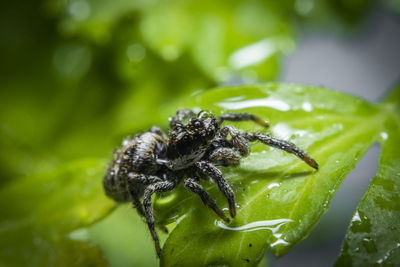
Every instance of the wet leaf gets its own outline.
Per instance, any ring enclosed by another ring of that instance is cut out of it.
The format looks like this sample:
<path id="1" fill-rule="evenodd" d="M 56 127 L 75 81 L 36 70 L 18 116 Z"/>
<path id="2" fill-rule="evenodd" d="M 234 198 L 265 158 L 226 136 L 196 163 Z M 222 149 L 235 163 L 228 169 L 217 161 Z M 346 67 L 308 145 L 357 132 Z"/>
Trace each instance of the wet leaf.
<path id="1" fill-rule="evenodd" d="M 84 242 L 72 241 L 68 236 L 70 232 L 78 228 L 90 225 L 107 214 L 114 206 L 113 202 L 107 199 L 103 192 L 102 184 L 98 178 L 104 175 L 104 162 L 96 160 L 82 160 L 78 162 L 64 165 L 62 169 L 26 177 L 10 183 L 0 189 L 0 265 L 11 266 L 84 266 L 92 265 L 101 266 L 107 265 L 105 259 L 97 248 Z"/>
<path id="2" fill-rule="evenodd" d="M 163 266 L 184 265 L 195 262 L 200 266 L 225 264 L 230 266 L 255 265 L 261 260 L 265 252 L 270 249 L 275 256 L 282 256 L 308 235 L 312 228 L 327 209 L 331 199 L 348 172 L 352 170 L 359 159 L 378 138 L 387 115 L 380 107 L 366 102 L 358 98 L 322 88 L 292 85 L 266 84 L 268 85 L 222 88 L 198 94 L 185 106 L 200 109 L 209 109 L 218 114 L 229 112 L 250 112 L 270 122 L 271 128 L 266 130 L 247 122 L 233 124 L 243 131 L 265 132 L 282 139 L 291 141 L 309 153 L 321 166 L 317 172 L 298 159 L 281 151 L 258 144 L 252 145 L 252 154 L 243 160 L 240 168 L 227 168 L 223 171 L 225 176 L 234 189 L 238 206 L 237 217 L 229 224 L 223 223 L 214 213 L 204 206 L 199 198 L 186 192 L 182 187 L 156 206 L 159 219 L 167 221 L 181 216 L 178 224 L 165 243 L 161 262 Z M 227 205 L 226 201 L 212 183 L 202 182 L 205 187 L 216 199 L 218 204 L 226 209 Z"/>
<path id="3" fill-rule="evenodd" d="M 381 135 L 381 140 L 382 152 L 379 160 L 378 171 L 375 177 L 372 181 L 357 207 L 346 234 L 342 249 L 341 254 L 337 260 L 336 266 L 396 266 L 400 261 L 400 230 L 399 226 L 400 218 L 400 139 L 400 85 L 392 96 L 385 102 L 385 107 L 390 115 L 385 124 L 385 130 Z"/>

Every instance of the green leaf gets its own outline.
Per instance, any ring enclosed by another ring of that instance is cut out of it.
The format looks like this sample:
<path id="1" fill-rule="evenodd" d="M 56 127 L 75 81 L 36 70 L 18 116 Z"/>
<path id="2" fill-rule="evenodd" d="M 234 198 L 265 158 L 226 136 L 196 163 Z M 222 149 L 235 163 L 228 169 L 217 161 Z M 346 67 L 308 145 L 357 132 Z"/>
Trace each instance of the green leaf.
<path id="1" fill-rule="evenodd" d="M 62 6 L 54 9 L 63 9 L 63 15 L 59 25 L 62 31 L 68 34 L 88 37 L 100 43 L 106 43 L 110 41 L 113 33 L 119 26 L 125 15 L 134 21 L 132 27 L 133 35 L 139 35 L 144 42 L 144 46 L 152 50 L 167 62 L 175 61 L 185 54 L 189 54 L 204 73 L 211 79 L 215 81 L 224 81 L 236 76 L 240 76 L 246 80 L 256 81 L 260 78 L 264 80 L 272 80 L 276 78 L 280 70 L 282 57 L 292 51 L 295 46 L 294 27 L 290 22 L 291 3 L 270 1 L 253 0 L 245 2 L 239 1 L 181 1 L 177 0 L 165 1 L 134 1 L 120 0 L 111 2 L 107 1 L 95 1 L 73 0 Z"/>
<path id="2" fill-rule="evenodd" d="M 97 265 L 102 266 L 106 265 L 105 259 L 97 248 L 86 243 L 73 241 L 68 238 L 68 234 L 75 229 L 90 225 L 107 214 L 114 205 L 112 201 L 107 199 L 103 191 L 100 177 L 104 176 L 104 162 L 96 160 L 83 160 L 78 162 L 64 165 L 62 169 L 30 176 L 9 183 L 0 189 L 0 265 L 11 266 L 79 266 Z"/>
<path id="3" fill-rule="evenodd" d="M 275 79 L 279 71 L 281 56 L 292 51 L 294 47 L 294 36 L 292 26 L 289 22 L 289 16 L 284 3 L 276 3 L 272 1 L 265 1 L 254 0 L 246 2 L 236 1 L 162 1 L 153 7 L 144 10 L 140 29 L 146 44 L 165 59 L 171 61 L 177 59 L 184 53 L 189 52 L 203 71 L 216 81 L 225 81 L 235 74 L 240 75 L 249 80 L 266 79 Z"/>
<path id="4" fill-rule="evenodd" d="M 158 259 L 155 254 L 154 247 L 154 243 L 148 231 L 147 225 L 138 215 L 130 203 L 127 205 L 122 205 L 108 217 L 95 224 L 87 229 L 82 229 L 77 232 L 86 233 L 83 239 L 99 247 L 104 253 L 108 261 L 110 267 L 129 267 L 134 266 L 149 267 L 158 265 Z M 167 235 L 159 231 L 160 242 L 163 243 Z"/>
<path id="5" fill-rule="evenodd" d="M 275 256 L 282 256 L 308 235 L 312 228 L 327 209 L 331 199 L 345 177 L 354 167 L 356 163 L 367 150 L 378 138 L 380 132 L 383 128 L 386 115 L 380 108 L 355 97 L 322 88 L 293 85 L 266 84 L 258 86 L 244 86 L 218 89 L 194 95 L 192 100 L 186 107 L 213 110 L 217 115 L 226 112 L 250 112 L 270 122 L 271 129 L 265 130 L 249 122 L 233 124 L 243 131 L 267 132 L 276 137 L 290 141 L 306 151 L 319 163 L 320 169 L 316 172 L 297 158 L 281 151 L 258 144 L 252 145 L 252 154 L 243 160 L 240 168 L 226 168 L 222 172 L 234 189 L 238 206 L 237 217 L 227 226 L 210 210 L 204 206 L 198 197 L 188 193 L 181 187 L 160 203 L 156 203 L 156 211 L 159 219 L 166 222 L 177 217 L 181 217 L 177 226 L 169 236 L 164 246 L 161 261 L 162 266 L 197 264 L 201 266 L 208 265 L 255 266 L 269 248 Z M 211 182 L 202 182 L 205 187 L 216 199 L 219 206 L 227 208 L 226 200 Z"/>
<path id="6" fill-rule="evenodd" d="M 60 12 L 59 9 L 63 10 L 62 19 L 60 23 L 60 27 L 62 31 L 69 34 L 78 33 L 86 37 L 92 38 L 98 42 L 103 43 L 108 41 L 112 32 L 112 28 L 118 23 L 118 21 L 122 16 L 131 12 L 139 10 L 149 5 L 153 1 L 139 0 L 134 1 L 124 0 L 109 1 L 103 0 L 95 0 L 97 1 L 89 0 L 88 1 L 82 0 L 74 0 L 65 2 L 57 7 L 51 1 L 49 5 L 53 5 L 53 12 Z"/>
<path id="7" fill-rule="evenodd" d="M 370 266 L 374 265 L 385 266 L 394 266 L 400 262 L 400 231 L 399 227 L 400 217 L 400 113 L 400 85 L 392 96 L 385 103 L 384 109 L 390 114 L 385 123 L 385 132 L 382 133 L 381 140 L 382 149 L 381 156 L 379 160 L 378 171 L 375 177 L 372 181 L 357 207 L 346 234 L 342 249 L 341 254 L 337 260 L 336 266 Z"/>

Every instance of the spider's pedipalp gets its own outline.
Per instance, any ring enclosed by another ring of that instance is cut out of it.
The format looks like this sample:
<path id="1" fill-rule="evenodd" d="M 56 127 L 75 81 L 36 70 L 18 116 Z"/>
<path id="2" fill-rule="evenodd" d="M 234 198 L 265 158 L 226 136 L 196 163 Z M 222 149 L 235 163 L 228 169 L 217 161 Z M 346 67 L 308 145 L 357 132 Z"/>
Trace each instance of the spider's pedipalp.
<path id="1" fill-rule="evenodd" d="M 283 140 L 277 139 L 268 135 L 264 134 L 252 133 L 242 133 L 243 137 L 250 141 L 259 141 L 265 144 L 273 147 L 278 148 L 287 152 L 295 155 L 298 157 L 310 166 L 315 169 L 318 170 L 318 163 L 305 152 L 296 146 L 292 143 Z"/>
<path id="2" fill-rule="evenodd" d="M 210 155 L 209 154 L 208 160 L 217 165 L 222 166 L 236 166 L 240 165 L 240 162 L 241 156 L 237 151 L 232 148 L 228 148 L 223 147 L 215 149 Z"/>
<path id="3" fill-rule="evenodd" d="M 228 134 L 230 135 L 232 139 L 231 140 L 233 147 L 238 150 L 243 157 L 247 156 L 249 154 L 250 150 L 247 140 L 245 139 L 235 127 L 228 125 L 221 127 L 220 134 L 225 140 Z"/>
<path id="4" fill-rule="evenodd" d="M 202 199 L 203 203 L 213 210 L 218 216 L 226 222 L 229 223 L 230 221 L 225 215 L 221 209 L 218 206 L 215 201 L 204 189 L 197 181 L 192 178 L 188 178 L 184 180 L 184 187 L 194 193 L 198 195 Z"/>
<path id="5" fill-rule="evenodd" d="M 233 190 L 232 189 L 225 179 L 224 179 L 220 170 L 210 163 L 203 161 L 201 161 L 196 163 L 197 170 L 202 174 L 207 176 L 214 180 L 217 185 L 227 200 L 229 205 L 230 214 L 232 218 L 234 218 L 236 214 L 236 209 Z"/>

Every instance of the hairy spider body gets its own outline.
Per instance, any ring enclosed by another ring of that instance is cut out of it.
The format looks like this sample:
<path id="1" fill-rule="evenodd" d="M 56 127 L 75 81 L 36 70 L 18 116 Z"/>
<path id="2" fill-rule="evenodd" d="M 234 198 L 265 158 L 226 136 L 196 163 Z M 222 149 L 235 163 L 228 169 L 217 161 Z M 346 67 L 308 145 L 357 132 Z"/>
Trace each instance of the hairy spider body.
<path id="1" fill-rule="evenodd" d="M 106 194 L 118 202 L 125 202 L 132 201 L 140 216 L 145 218 L 155 244 L 157 255 L 161 256 L 161 250 L 157 233 L 155 227 L 151 196 L 155 193 L 173 190 L 182 180 L 185 188 L 198 195 L 204 203 L 226 222 L 230 221 L 214 200 L 204 189 L 199 182 L 201 178 L 211 178 L 216 184 L 228 202 L 230 215 L 233 219 L 236 214 L 236 209 L 233 191 L 216 166 L 239 166 L 241 157 L 246 157 L 250 152 L 249 142 L 259 141 L 267 145 L 275 147 L 297 156 L 314 169 L 318 169 L 318 163 L 293 144 L 286 141 L 277 139 L 265 134 L 253 133 L 242 133 L 232 126 L 228 125 L 220 127 L 224 121 L 244 121 L 251 120 L 264 127 L 268 127 L 267 123 L 252 114 L 226 114 L 216 117 L 210 112 L 203 111 L 197 114 L 190 110 L 178 110 L 175 116 L 170 119 L 170 130 L 168 138 L 158 127 L 154 126 L 147 132 L 124 140 L 121 147 L 115 150 L 113 160 L 103 181 Z"/>

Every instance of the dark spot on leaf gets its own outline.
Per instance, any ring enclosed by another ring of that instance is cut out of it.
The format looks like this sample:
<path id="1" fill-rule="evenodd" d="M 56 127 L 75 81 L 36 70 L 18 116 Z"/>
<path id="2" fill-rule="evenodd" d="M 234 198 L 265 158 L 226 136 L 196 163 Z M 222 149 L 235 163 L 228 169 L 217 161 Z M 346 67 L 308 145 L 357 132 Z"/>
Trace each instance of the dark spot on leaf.
<path id="1" fill-rule="evenodd" d="M 253 244 L 249 243 L 249 247 L 252 247 L 252 245 Z"/>
<path id="2" fill-rule="evenodd" d="M 246 258 L 244 259 L 243 260 L 249 263 L 251 261 L 249 259 Z"/>

